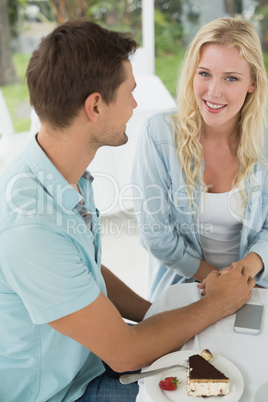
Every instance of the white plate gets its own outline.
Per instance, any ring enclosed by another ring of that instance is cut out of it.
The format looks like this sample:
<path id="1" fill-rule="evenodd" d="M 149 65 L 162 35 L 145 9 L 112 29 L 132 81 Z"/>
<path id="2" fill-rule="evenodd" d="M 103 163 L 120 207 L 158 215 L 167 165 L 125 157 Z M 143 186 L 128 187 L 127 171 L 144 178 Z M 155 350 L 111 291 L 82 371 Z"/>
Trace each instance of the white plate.
<path id="1" fill-rule="evenodd" d="M 182 368 L 175 368 L 144 379 L 146 391 L 154 402 L 168 402 L 166 401 L 182 402 L 202 400 L 205 398 L 195 398 L 188 396 L 186 386 L 186 377 L 187 379 L 186 369 Z M 238 402 L 243 392 L 244 386 L 243 378 L 240 372 L 232 362 L 221 356 L 213 353 L 213 359 L 211 362 L 214 366 L 225 374 L 230 379 L 230 392 L 228 395 L 219 397 L 209 397 L 208 402 Z M 149 368 L 149 370 L 184 362 L 189 356 L 200 353 L 202 351 L 188 350 L 183 350 L 166 355 L 155 361 Z M 168 376 L 177 376 L 177 377 L 181 383 L 175 391 L 162 391 L 159 386 L 159 382 Z"/>

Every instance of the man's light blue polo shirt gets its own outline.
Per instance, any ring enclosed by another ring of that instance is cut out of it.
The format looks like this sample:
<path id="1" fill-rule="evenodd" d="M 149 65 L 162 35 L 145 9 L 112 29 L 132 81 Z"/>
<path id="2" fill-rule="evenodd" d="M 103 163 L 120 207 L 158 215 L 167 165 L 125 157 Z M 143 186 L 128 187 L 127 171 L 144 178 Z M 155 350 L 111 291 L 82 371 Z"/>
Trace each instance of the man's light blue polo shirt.
<path id="1" fill-rule="evenodd" d="M 100 271 L 101 255 L 99 221 L 93 198 L 92 186 L 89 173 L 83 175 L 79 182 L 79 186 L 83 195 L 78 194 L 53 165 L 39 146 L 34 137 L 29 143 L 24 153 L 16 159 L 0 178 L 0 344 L 0 401 L 16 402 L 63 401 L 74 401 L 84 393 L 87 383 L 104 371 L 101 360 L 74 340 L 62 335 L 50 327 L 48 323 L 85 307 L 94 301 L 101 291 L 106 294 L 105 284 Z M 87 226 L 76 207 L 82 199 L 85 203 L 85 207 L 92 213 L 92 232 Z"/>

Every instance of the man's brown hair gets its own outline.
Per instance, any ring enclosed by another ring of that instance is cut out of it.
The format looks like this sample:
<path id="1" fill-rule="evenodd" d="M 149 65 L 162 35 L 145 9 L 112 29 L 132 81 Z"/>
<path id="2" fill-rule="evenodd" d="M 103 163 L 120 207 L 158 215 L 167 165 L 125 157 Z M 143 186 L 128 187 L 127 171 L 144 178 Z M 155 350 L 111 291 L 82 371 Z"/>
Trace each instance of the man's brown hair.
<path id="1" fill-rule="evenodd" d="M 129 55 L 136 50 L 137 44 L 129 33 L 121 33 L 108 30 L 84 18 L 66 22 L 57 28 L 42 40 L 38 48 L 34 51 L 29 63 L 26 74 L 30 97 L 30 101 L 41 121 L 47 121 L 55 127 L 62 128 L 68 126 L 79 111 L 89 95 L 94 92 L 99 92 L 107 104 L 114 100 L 118 88 L 125 79 L 123 66 L 122 62 L 128 59 Z"/>

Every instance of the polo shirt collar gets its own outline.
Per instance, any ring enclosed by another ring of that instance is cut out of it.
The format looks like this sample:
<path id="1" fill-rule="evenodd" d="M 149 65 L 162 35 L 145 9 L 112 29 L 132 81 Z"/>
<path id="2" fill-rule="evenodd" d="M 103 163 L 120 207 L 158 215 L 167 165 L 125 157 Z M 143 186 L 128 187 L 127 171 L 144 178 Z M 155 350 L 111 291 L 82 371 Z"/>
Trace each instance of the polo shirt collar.
<path id="1" fill-rule="evenodd" d="M 25 154 L 26 160 L 32 172 L 36 178 L 50 195 L 57 203 L 60 207 L 66 210 L 73 210 L 79 202 L 83 199 L 82 195 L 77 192 L 67 181 L 56 168 L 39 145 L 35 136 L 29 142 L 25 150 Z M 92 181 L 93 177 L 87 171 L 81 176 L 87 180 Z"/>

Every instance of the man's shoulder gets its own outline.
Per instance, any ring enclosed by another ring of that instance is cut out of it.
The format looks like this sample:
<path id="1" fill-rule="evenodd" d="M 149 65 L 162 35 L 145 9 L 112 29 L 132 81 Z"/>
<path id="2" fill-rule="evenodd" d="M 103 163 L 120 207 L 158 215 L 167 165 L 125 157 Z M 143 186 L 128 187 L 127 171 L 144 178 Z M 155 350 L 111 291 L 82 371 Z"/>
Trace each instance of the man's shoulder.
<path id="1" fill-rule="evenodd" d="M 21 157 L 13 162 L 11 164 L 2 174 L 0 177 L 0 207 L 1 211 L 0 220 L 0 230 L 11 227 L 13 224 L 16 225 L 26 223 L 29 218 L 32 222 L 35 212 L 38 210 L 40 201 L 40 184 L 27 164 L 23 154 Z"/>
<path id="2" fill-rule="evenodd" d="M 10 190 L 13 190 L 13 195 L 18 194 L 22 191 L 29 189 L 33 190 L 37 188 L 37 182 L 36 177 L 31 170 L 25 161 L 23 154 L 20 158 L 16 160 L 4 171 L 0 177 L 0 189 L 5 191 L 5 197 Z M 4 191 L 1 191 L 2 196 Z"/>

